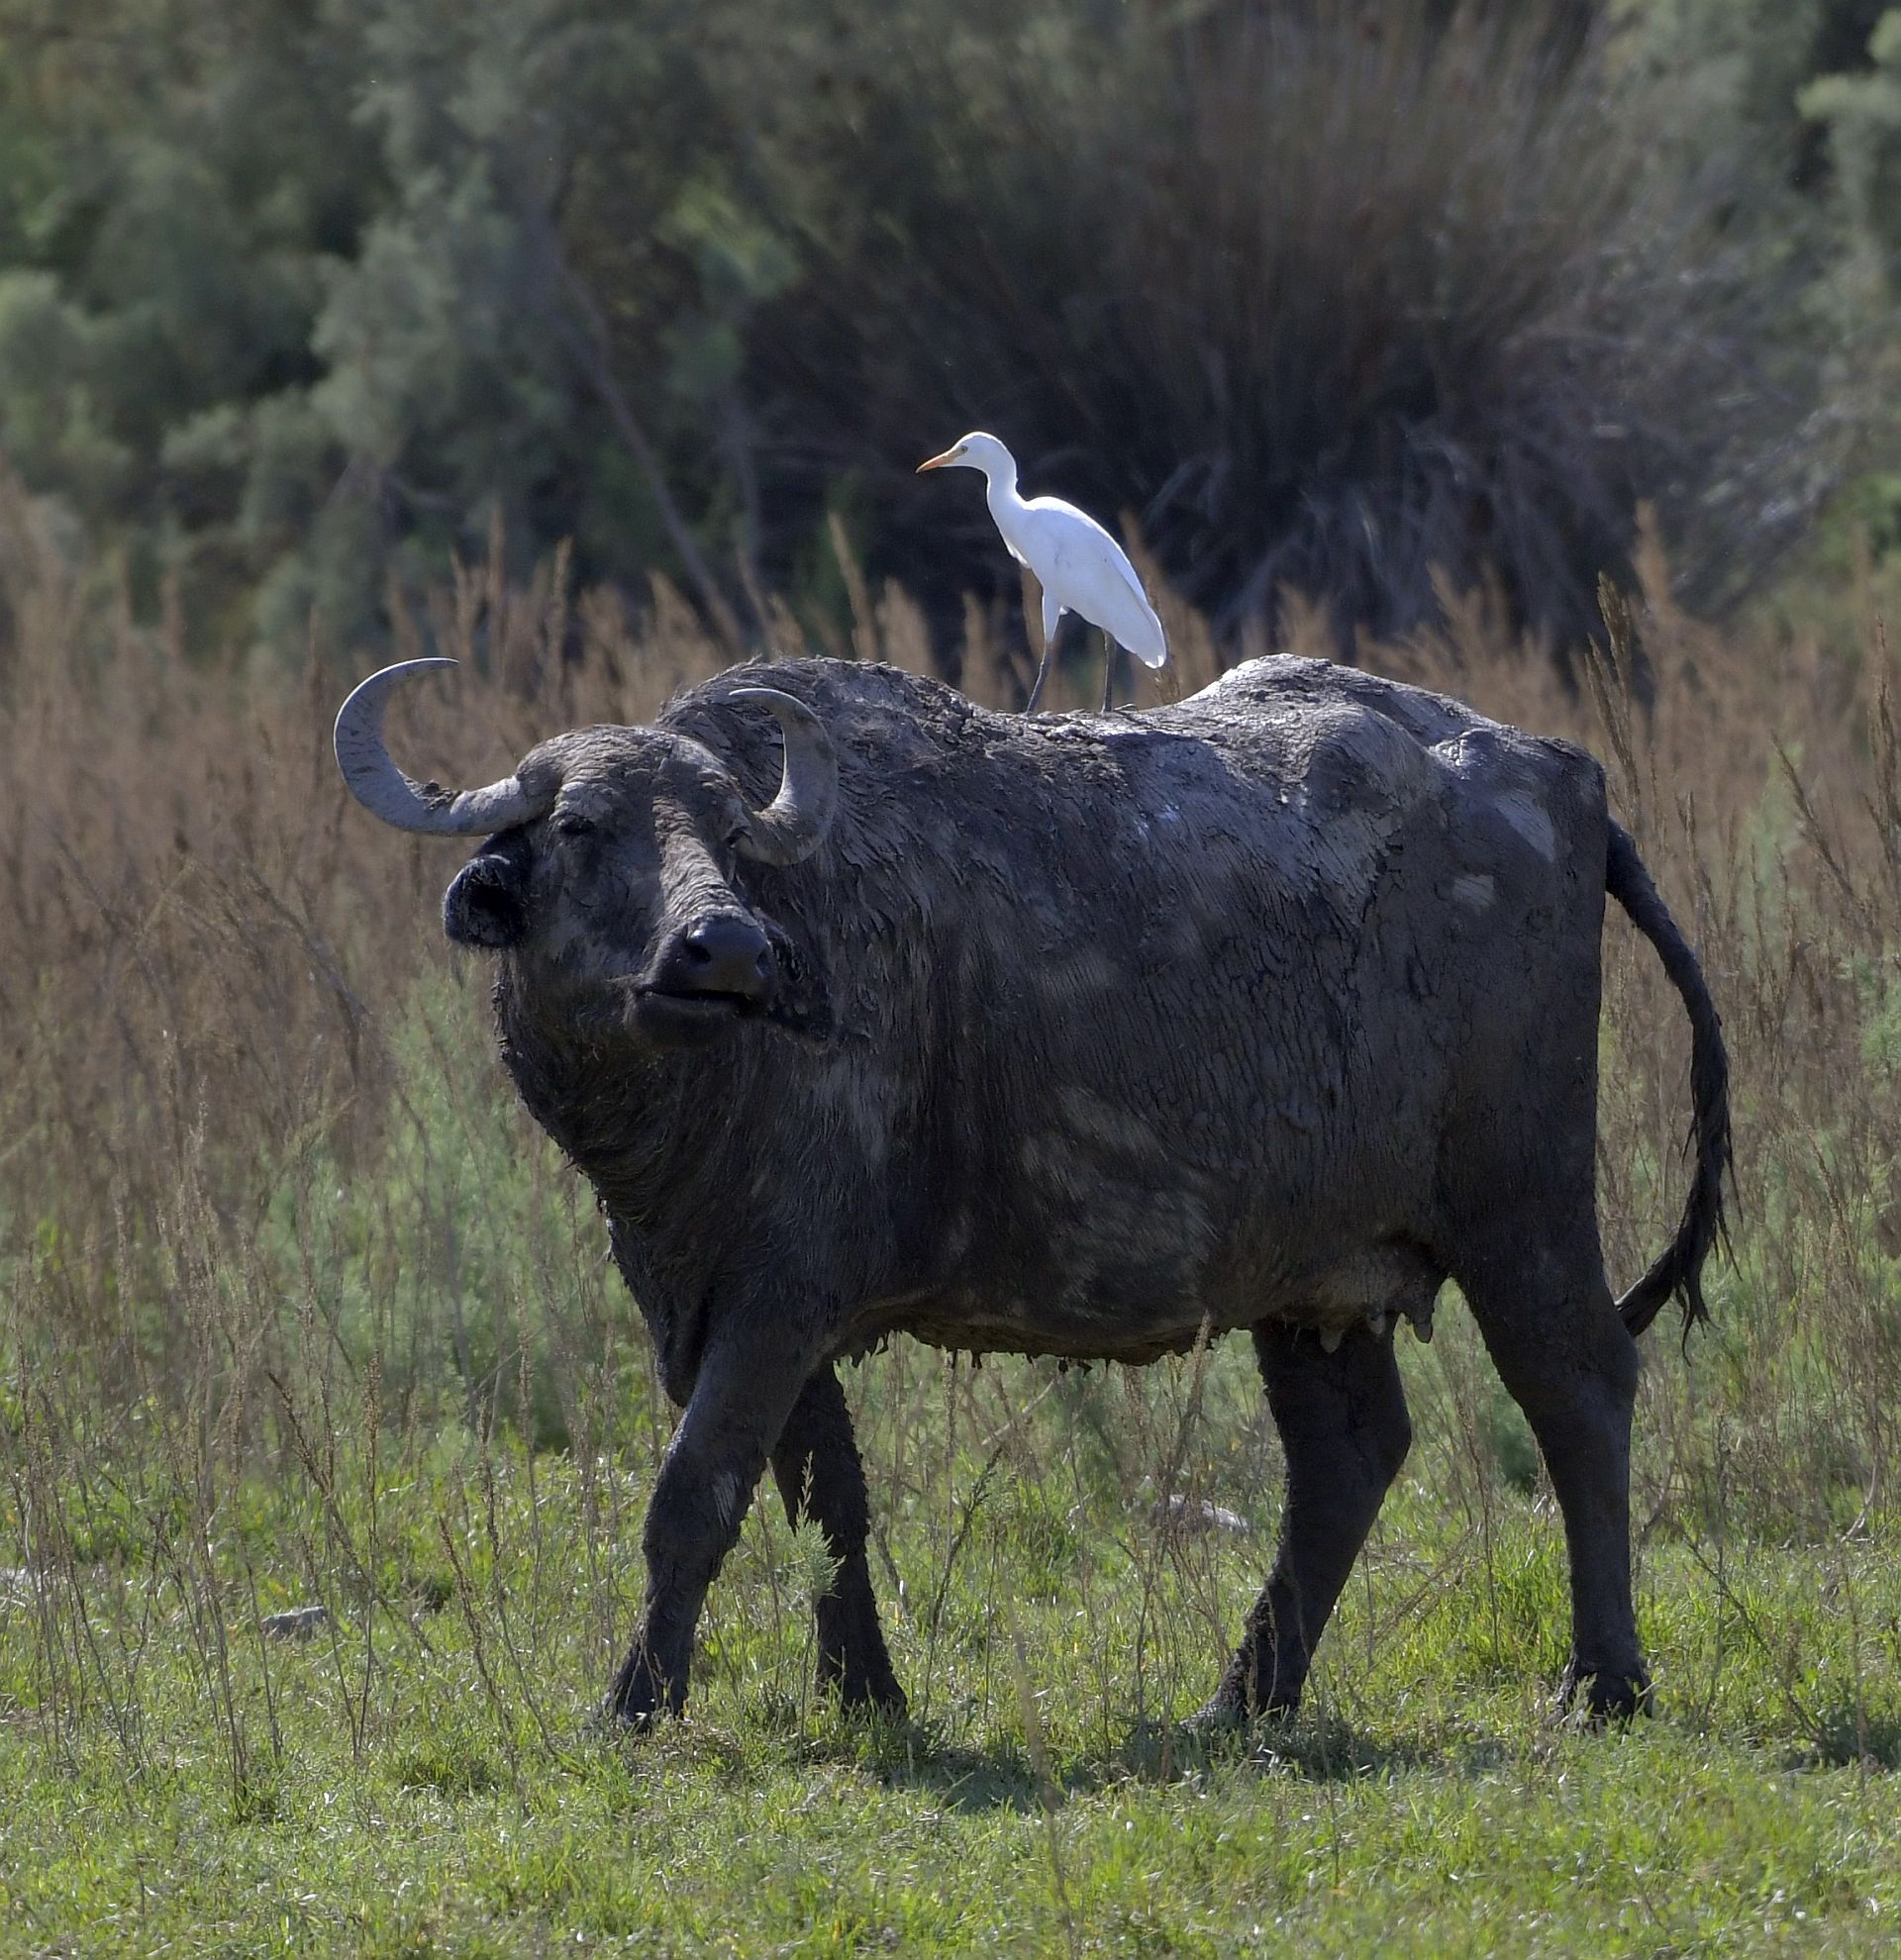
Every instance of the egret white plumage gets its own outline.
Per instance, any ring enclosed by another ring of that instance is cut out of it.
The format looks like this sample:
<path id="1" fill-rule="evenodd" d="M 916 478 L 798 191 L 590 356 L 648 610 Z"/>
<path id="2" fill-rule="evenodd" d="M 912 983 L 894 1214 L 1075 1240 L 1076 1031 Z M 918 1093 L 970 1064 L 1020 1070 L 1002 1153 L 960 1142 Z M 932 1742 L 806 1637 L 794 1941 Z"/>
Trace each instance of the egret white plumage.
<path id="1" fill-rule="evenodd" d="M 1117 542 L 1097 521 L 1064 500 L 1047 495 L 1025 500 L 1017 490 L 1017 463 L 1003 442 L 987 433 L 972 432 L 944 452 L 918 465 L 919 472 L 954 465 L 980 470 L 986 478 L 986 504 L 1011 554 L 1035 573 L 1042 587 L 1044 649 L 1025 712 L 1036 708 L 1049 671 L 1056 631 L 1064 611 L 1076 613 L 1152 669 L 1159 669 L 1168 657 L 1164 632 L 1133 565 Z M 1113 644 L 1105 646 L 1104 711 L 1109 707 L 1114 655 Z"/>

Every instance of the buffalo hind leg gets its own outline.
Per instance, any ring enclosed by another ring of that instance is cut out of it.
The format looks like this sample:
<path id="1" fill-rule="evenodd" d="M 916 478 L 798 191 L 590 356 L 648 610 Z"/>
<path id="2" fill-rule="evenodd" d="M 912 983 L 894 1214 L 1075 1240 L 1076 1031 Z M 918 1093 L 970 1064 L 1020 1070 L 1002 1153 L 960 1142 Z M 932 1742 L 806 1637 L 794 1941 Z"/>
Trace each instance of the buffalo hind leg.
<path id="1" fill-rule="evenodd" d="M 891 1668 L 867 1566 L 868 1506 L 864 1478 L 844 1394 L 832 1365 L 822 1365 L 807 1382 L 771 1454 L 772 1469 L 790 1521 L 795 1528 L 806 1514 L 819 1524 L 838 1572 L 831 1590 L 817 1601 L 818 1678 L 822 1687 L 835 1686 L 847 1706 L 873 1706 L 902 1716 L 907 1702 Z"/>
<path id="2" fill-rule="evenodd" d="M 1492 1360 L 1537 1438 L 1564 1520 L 1572 1600 L 1572 1646 L 1559 1697 L 1564 1706 L 1580 1695 L 1592 1719 L 1650 1712 L 1650 1680 L 1638 1643 L 1632 1595 L 1629 1515 L 1630 1432 L 1639 1363 L 1637 1344 L 1620 1320 L 1604 1277 L 1594 1230 L 1565 1255 L 1551 1245 L 1523 1247 L 1460 1277 Z"/>
<path id="3" fill-rule="evenodd" d="M 607 1698 L 605 1713 L 631 1726 L 644 1727 L 657 1712 L 680 1713 L 687 1690 L 694 1634 L 707 1591 L 738 1535 L 750 1497 L 812 1368 L 810 1353 L 789 1353 L 742 1335 L 709 1349 L 701 1361 L 686 1411 L 670 1441 L 650 1506 L 644 1532 L 647 1578 L 646 1598 L 637 1636 Z"/>
<path id="4" fill-rule="evenodd" d="M 1296 1708 L 1320 1637 L 1388 1489 L 1410 1449 L 1411 1429 L 1390 1333 L 1358 1324 L 1329 1354 L 1315 1332 L 1265 1321 L 1252 1330 L 1269 1406 L 1281 1436 L 1286 1462 L 1286 1491 L 1275 1566 L 1247 1620 L 1243 1641 L 1199 1720 L 1228 1723 Z"/>

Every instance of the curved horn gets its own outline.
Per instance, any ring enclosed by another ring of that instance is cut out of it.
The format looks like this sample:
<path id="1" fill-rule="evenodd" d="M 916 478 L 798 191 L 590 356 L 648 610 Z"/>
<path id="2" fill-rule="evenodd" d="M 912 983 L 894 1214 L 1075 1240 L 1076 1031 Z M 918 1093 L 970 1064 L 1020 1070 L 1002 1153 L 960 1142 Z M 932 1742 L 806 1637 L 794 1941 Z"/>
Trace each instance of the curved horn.
<path id="1" fill-rule="evenodd" d="M 484 835 L 525 823 L 551 808 L 551 797 L 531 797 L 515 775 L 481 789 L 453 792 L 433 783 L 419 784 L 390 760 L 381 728 L 387 700 L 397 687 L 416 674 L 456 667 L 457 661 L 439 657 L 406 661 L 382 669 L 356 686 L 336 717 L 334 741 L 338 762 L 350 792 L 371 814 L 400 831 L 449 835 Z"/>
<path id="2" fill-rule="evenodd" d="M 793 865 L 808 855 L 821 841 L 836 812 L 838 797 L 838 761 L 835 746 L 820 718 L 802 702 L 777 690 L 760 687 L 737 688 L 725 698 L 731 702 L 754 701 L 774 715 L 783 735 L 784 756 L 781 786 L 770 806 L 750 812 L 751 834 L 740 847 L 746 855 L 775 866 Z"/>

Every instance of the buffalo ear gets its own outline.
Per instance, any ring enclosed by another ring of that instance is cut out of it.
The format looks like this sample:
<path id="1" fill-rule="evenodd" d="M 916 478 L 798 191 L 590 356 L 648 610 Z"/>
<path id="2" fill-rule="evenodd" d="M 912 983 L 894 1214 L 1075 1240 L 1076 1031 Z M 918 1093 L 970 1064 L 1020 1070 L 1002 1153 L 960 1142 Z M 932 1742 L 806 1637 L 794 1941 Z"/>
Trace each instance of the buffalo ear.
<path id="1" fill-rule="evenodd" d="M 523 868 L 508 856 L 486 852 L 466 864 L 450 885 L 444 899 L 444 925 L 448 937 L 458 944 L 496 951 L 516 944 L 526 935 L 528 926 L 527 883 Z"/>

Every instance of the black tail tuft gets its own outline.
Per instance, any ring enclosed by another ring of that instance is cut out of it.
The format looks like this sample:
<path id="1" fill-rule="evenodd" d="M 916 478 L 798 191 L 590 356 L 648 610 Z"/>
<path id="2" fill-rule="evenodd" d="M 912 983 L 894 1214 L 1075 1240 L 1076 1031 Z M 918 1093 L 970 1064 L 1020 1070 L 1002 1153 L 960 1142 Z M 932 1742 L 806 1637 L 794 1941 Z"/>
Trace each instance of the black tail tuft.
<path id="1" fill-rule="evenodd" d="M 1691 1025 L 1694 1178 L 1677 1233 L 1645 1274 L 1618 1303 L 1619 1312 L 1633 1335 L 1645 1332 L 1673 1294 L 1683 1305 L 1685 1339 L 1692 1326 L 1709 1319 L 1700 1284 L 1702 1268 L 1713 1246 L 1725 1236 L 1724 1181 L 1732 1162 L 1727 1057 L 1719 1016 L 1697 960 L 1658 894 L 1628 833 L 1611 823 L 1605 888 L 1655 948 L 1667 975 L 1684 1001 Z"/>

